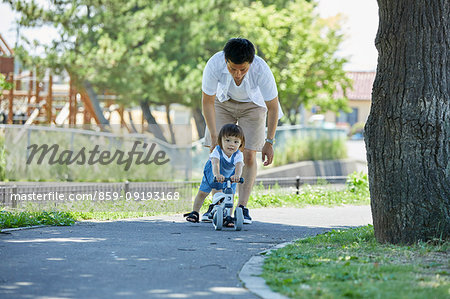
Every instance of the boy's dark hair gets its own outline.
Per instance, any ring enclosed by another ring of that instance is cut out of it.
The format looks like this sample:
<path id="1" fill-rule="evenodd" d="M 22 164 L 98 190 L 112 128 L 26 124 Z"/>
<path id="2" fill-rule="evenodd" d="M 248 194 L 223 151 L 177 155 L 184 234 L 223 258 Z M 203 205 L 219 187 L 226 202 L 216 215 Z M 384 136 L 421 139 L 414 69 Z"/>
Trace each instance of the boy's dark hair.
<path id="1" fill-rule="evenodd" d="M 219 146 L 223 149 L 222 140 L 223 137 L 230 136 L 236 137 L 240 139 L 241 140 L 241 144 L 239 148 L 242 152 L 243 151 L 245 144 L 245 139 L 244 134 L 242 129 L 239 125 L 233 124 L 225 124 L 221 129 L 218 136 L 218 142 Z"/>
<path id="2" fill-rule="evenodd" d="M 226 44 L 223 50 L 225 55 L 225 59 L 230 61 L 236 64 L 242 64 L 246 62 L 251 63 L 253 62 L 255 54 L 255 48 L 253 44 L 249 40 L 242 38 L 230 38 Z"/>

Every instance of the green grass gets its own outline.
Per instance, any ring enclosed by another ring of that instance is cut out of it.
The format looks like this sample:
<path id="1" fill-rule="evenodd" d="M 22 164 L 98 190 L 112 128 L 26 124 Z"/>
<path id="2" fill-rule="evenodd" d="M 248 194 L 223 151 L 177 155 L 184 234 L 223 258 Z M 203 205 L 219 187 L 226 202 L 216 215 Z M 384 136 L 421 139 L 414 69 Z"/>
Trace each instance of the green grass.
<path id="1" fill-rule="evenodd" d="M 293 207 L 300 208 L 308 206 L 325 206 L 354 205 L 366 205 L 370 204 L 370 197 L 367 174 L 355 172 L 348 177 L 345 187 L 341 190 L 335 190 L 333 186 L 324 182 L 317 185 L 306 185 L 301 188 L 300 194 L 296 194 L 292 189 L 282 189 L 277 185 L 267 190 L 261 185 L 255 186 L 250 196 L 248 207 L 251 208 L 277 207 Z M 211 196 L 209 196 L 202 206 L 202 210 L 207 210 L 211 200 Z M 234 201 L 237 202 L 237 195 Z"/>
<path id="2" fill-rule="evenodd" d="M 42 225 L 62 226 L 71 225 L 75 223 L 75 219 L 70 213 L 58 211 L 53 211 L 49 212 L 45 211 L 36 212 L 28 211 L 6 211 L 2 210 L 4 211 L 0 211 L 0 228 L 14 228 L 31 226 Z"/>
<path id="3" fill-rule="evenodd" d="M 190 200 L 170 201 L 134 201 L 116 200 L 118 201 L 98 202 L 91 202 L 87 201 L 63 203 L 58 203 L 58 206 L 42 206 L 38 204 L 30 203 L 25 203 L 21 205 L 21 211 L 2 211 L 1 215 L 0 228 L 27 226 L 40 224 L 41 222 L 32 220 L 34 218 L 39 219 L 39 213 L 59 213 L 75 220 L 114 220 L 119 219 L 144 217 L 185 212 L 191 209 L 192 202 Z M 305 186 L 299 195 L 286 191 L 276 186 L 272 189 L 266 190 L 261 186 L 255 186 L 255 189 L 251 196 L 249 203 L 249 208 L 280 207 L 302 207 L 310 205 L 319 205 L 330 206 L 346 204 L 369 204 L 369 198 L 368 193 L 360 192 L 360 189 L 352 190 L 348 188 L 338 191 L 330 189 L 327 185 L 320 186 Z M 207 209 L 211 199 L 205 201 L 203 209 Z M 58 224 L 45 223 L 51 225 L 60 225 Z M 17 217 L 17 221 L 12 219 Z"/>
<path id="4" fill-rule="evenodd" d="M 0 228 L 19 227 L 43 224 L 52 225 L 71 225 L 71 222 L 61 221 L 63 216 L 75 220 L 114 220 L 119 219 L 144 217 L 185 212 L 191 209 L 192 204 L 189 200 L 181 201 L 164 202 L 160 201 L 132 201 L 118 200 L 119 201 L 101 202 L 79 202 L 64 204 L 58 204 L 58 206 L 42 206 L 31 203 L 23 204 L 20 211 L 0 211 Z M 276 187 L 270 190 L 265 190 L 260 186 L 256 186 L 249 202 L 249 208 L 278 207 L 303 207 L 309 205 L 321 205 L 330 206 L 346 204 L 369 204 L 369 196 L 363 196 L 359 193 L 353 192 L 347 189 L 339 191 L 331 190 L 325 186 L 308 186 L 303 189 L 302 193 L 298 195 L 287 193 L 280 188 Z M 41 223 L 40 218 L 48 219 L 41 215 L 58 215 L 57 219 L 61 218 L 60 222 L 53 222 Z M 202 209 L 207 209 L 211 200 L 206 200 Z"/>
<path id="5" fill-rule="evenodd" d="M 89 201 L 69 202 L 55 204 L 50 202 L 47 206 L 33 203 L 23 203 L 20 207 L 20 211 L 0 211 L 0 228 L 19 227 L 43 224 L 52 225 L 70 225 L 74 223 L 68 220 L 110 220 L 145 217 L 186 212 L 191 209 L 192 202 L 187 198 L 178 201 L 172 200 L 161 201 L 149 200 L 145 201 L 125 200 L 94 202 Z M 332 190 L 331 185 L 305 186 L 299 195 L 276 186 L 266 191 L 262 186 L 255 186 L 249 201 L 249 208 L 280 207 L 302 207 L 310 205 L 333 206 L 347 204 L 359 205 L 364 204 L 369 204 L 369 196 L 367 176 L 360 173 L 355 173 L 349 176 L 346 186 L 343 190 Z M 204 202 L 203 209 L 207 210 L 210 200 Z M 51 218 L 48 214 L 60 221 L 51 222 Z M 197 192 L 198 188 L 194 187 L 193 194 Z M 43 223 L 42 219 L 46 219 L 47 223 Z"/>
<path id="6" fill-rule="evenodd" d="M 191 202 L 189 198 L 180 197 L 179 200 L 122 200 L 98 201 L 75 201 L 38 203 L 32 202 L 26 202 L 21 204 L 19 209 L 0 211 L 0 228 L 22 227 L 42 224 L 51 225 L 72 225 L 75 221 L 86 220 L 115 220 L 119 219 L 144 217 L 185 212 L 191 208 Z M 52 222 L 49 215 L 53 215 L 57 221 Z"/>
<path id="7" fill-rule="evenodd" d="M 169 214 L 173 214 L 173 212 L 156 211 L 148 210 L 118 210 L 118 209 L 109 211 L 105 210 L 97 210 L 93 209 L 89 211 L 79 211 L 71 209 L 72 210 L 44 211 L 40 210 L 32 211 L 0 211 L 0 229 L 10 228 L 27 227 L 38 225 L 65 226 L 73 225 L 75 221 L 88 220 L 114 220 L 130 218 L 135 218 Z"/>
<path id="8" fill-rule="evenodd" d="M 188 198 L 177 200 L 144 200 L 140 201 L 136 200 L 93 201 L 74 201 L 60 202 L 56 205 L 53 201 L 46 204 L 43 202 L 39 203 L 29 202 L 21 204 L 20 210 L 15 210 L 9 211 L 5 210 L 0 212 L 0 215 L 4 215 L 5 220 L 0 220 L 0 228 L 18 227 L 42 224 L 37 220 L 48 214 L 56 215 L 77 221 L 84 220 L 113 220 L 129 218 L 135 218 L 178 213 L 185 212 L 191 208 L 191 202 Z M 62 224 L 49 222 L 44 224 L 51 225 L 70 225 L 74 223 L 69 221 L 65 222 L 61 221 Z"/>
<path id="9" fill-rule="evenodd" d="M 144 217 L 185 212 L 190 210 L 192 204 L 190 200 L 174 201 L 134 201 L 116 200 L 118 201 L 100 202 L 70 202 L 66 204 L 59 203 L 57 207 L 53 206 L 42 206 L 32 203 L 23 204 L 20 211 L 1 211 L 0 228 L 4 228 L 26 226 L 42 224 L 39 219 L 46 217 L 40 216 L 40 212 L 44 215 L 57 215 L 66 217 L 75 220 L 114 220 L 119 219 Z M 354 190 L 349 187 L 338 191 L 331 189 L 326 185 L 320 186 L 305 186 L 300 194 L 287 193 L 282 189 L 276 186 L 270 190 L 266 190 L 261 186 L 256 186 L 254 191 L 251 196 L 249 203 L 249 208 L 280 207 L 301 207 L 312 205 L 332 206 L 346 204 L 369 204 L 369 199 L 368 192 L 363 192 L 360 187 Z M 49 222 L 44 224 L 51 225 L 72 225 L 70 222 L 61 221 L 53 223 Z M 206 200 L 203 206 L 204 211 L 208 208 L 211 200 Z"/>
<path id="10" fill-rule="evenodd" d="M 320 235 L 300 240 L 281 249 L 272 252 L 265 261 L 262 276 L 273 290 L 292 298 L 448 298 L 450 290 L 450 242 L 424 243 L 419 243 L 413 246 L 406 246 L 384 245 L 377 243 L 374 236 L 373 227 L 369 226 L 340 231 L 336 230 Z"/>
<path id="11" fill-rule="evenodd" d="M 295 207 L 299 208 L 309 206 L 335 206 L 347 204 L 356 205 L 362 205 L 369 204 L 370 202 L 369 194 L 353 192 L 347 188 L 342 190 L 335 190 L 327 186 L 306 186 L 301 190 L 300 194 L 290 193 L 284 195 L 282 190 L 273 189 L 270 191 L 255 193 L 252 195 L 249 201 L 249 208 L 278 207 Z"/>

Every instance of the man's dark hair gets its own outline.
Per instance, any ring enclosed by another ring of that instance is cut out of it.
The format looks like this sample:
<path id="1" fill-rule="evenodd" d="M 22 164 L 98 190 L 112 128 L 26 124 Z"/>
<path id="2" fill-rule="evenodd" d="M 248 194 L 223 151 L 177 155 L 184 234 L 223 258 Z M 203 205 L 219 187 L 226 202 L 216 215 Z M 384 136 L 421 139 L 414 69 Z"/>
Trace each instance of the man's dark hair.
<path id="1" fill-rule="evenodd" d="M 235 64 L 242 64 L 246 62 L 251 63 L 253 62 L 255 54 L 255 48 L 253 44 L 249 40 L 242 38 L 230 38 L 226 44 L 223 50 L 225 55 L 226 60 L 228 60 Z"/>

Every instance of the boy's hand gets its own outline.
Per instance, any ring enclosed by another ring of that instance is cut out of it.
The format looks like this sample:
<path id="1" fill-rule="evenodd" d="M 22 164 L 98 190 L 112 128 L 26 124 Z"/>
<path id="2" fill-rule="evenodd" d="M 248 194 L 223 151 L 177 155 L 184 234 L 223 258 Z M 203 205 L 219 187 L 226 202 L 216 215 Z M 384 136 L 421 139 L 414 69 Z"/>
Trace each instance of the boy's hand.
<path id="1" fill-rule="evenodd" d="M 240 176 L 236 175 L 234 175 L 230 177 L 231 181 L 234 183 L 238 183 L 240 179 Z"/>
<path id="2" fill-rule="evenodd" d="M 225 179 L 225 178 L 222 174 L 218 174 L 216 177 L 216 179 L 219 183 L 223 183 Z"/>

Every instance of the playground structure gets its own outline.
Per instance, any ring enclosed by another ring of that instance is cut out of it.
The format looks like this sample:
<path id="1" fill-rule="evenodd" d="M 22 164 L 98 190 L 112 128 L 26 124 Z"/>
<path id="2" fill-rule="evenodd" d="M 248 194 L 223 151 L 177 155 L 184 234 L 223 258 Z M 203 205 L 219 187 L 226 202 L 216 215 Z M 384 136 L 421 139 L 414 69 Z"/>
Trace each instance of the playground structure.
<path id="1" fill-rule="evenodd" d="M 128 125 L 131 121 L 131 116 L 124 117 L 124 106 L 116 103 L 116 96 L 109 94 L 98 95 L 98 99 L 102 100 L 100 108 L 100 103 L 92 101 L 85 89 L 74 84 L 74 80 L 69 76 L 65 81 L 63 77 L 55 77 L 51 73 L 37 74 L 37 70 L 23 71 L 14 69 L 14 52 L 0 34 L 0 72 L 5 76 L 7 81 L 13 84 L 13 89 L 3 90 L 0 99 L 0 124 L 22 124 L 73 125 L 97 125 L 102 128 L 102 120 L 105 116 L 109 123 L 117 123 L 131 131 Z M 143 125 L 142 116 L 140 120 Z"/>

